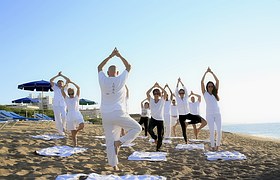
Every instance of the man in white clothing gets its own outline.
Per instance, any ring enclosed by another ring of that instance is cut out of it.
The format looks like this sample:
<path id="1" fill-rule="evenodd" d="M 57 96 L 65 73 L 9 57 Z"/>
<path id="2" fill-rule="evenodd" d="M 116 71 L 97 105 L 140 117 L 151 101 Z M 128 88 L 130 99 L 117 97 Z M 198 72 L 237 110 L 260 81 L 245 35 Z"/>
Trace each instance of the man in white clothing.
<path id="1" fill-rule="evenodd" d="M 126 91 L 125 86 L 131 66 L 121 55 L 116 48 L 115 48 L 111 55 L 101 62 L 98 68 L 98 72 L 99 82 L 101 90 L 101 104 L 102 122 L 105 134 L 106 140 L 106 150 L 107 154 L 108 162 L 115 170 L 119 170 L 118 166 L 118 159 L 117 155 L 121 144 L 127 144 L 132 142 L 140 133 L 142 129 L 138 122 L 131 118 L 127 112 L 126 101 Z M 107 72 L 108 78 L 105 74 L 102 69 L 110 59 L 115 56 L 119 57 L 123 63 L 126 69 L 118 77 L 118 72 L 116 66 L 112 65 L 109 67 Z M 121 129 L 122 127 L 127 132 L 124 136 L 120 137 Z"/>
<path id="2" fill-rule="evenodd" d="M 194 115 L 200 115 L 200 110 L 201 96 L 198 94 L 193 93 L 193 92 L 192 90 L 189 96 L 191 98 L 191 102 L 189 102 L 190 113 Z M 198 135 L 199 131 L 196 126 L 196 124 L 192 124 L 194 132 L 194 134 L 196 138 L 197 139 L 198 139 Z M 197 101 L 195 101 L 195 97 L 197 97 Z"/>
<path id="3" fill-rule="evenodd" d="M 55 119 L 56 128 L 59 134 L 61 135 L 65 135 L 66 127 L 66 105 L 64 99 L 62 95 L 61 90 L 64 85 L 64 81 L 60 80 L 58 80 L 56 84 L 54 81 L 57 77 L 63 77 L 66 81 L 66 83 L 70 81 L 66 76 L 62 75 L 62 74 L 61 70 L 57 75 L 50 79 L 50 83 L 54 92 L 53 107 L 53 108 Z"/>

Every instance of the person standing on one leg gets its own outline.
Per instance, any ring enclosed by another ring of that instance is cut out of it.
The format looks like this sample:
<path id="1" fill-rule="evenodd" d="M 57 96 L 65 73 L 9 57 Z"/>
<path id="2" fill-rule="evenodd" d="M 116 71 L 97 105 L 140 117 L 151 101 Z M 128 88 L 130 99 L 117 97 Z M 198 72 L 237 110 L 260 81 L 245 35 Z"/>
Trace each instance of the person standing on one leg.
<path id="1" fill-rule="evenodd" d="M 66 105 L 64 99 L 62 95 L 61 90 L 64 85 L 64 81 L 60 80 L 58 80 L 56 84 L 54 81 L 57 77 L 63 77 L 66 81 L 66 85 L 68 81 L 69 83 L 69 79 L 63 75 L 62 74 L 61 70 L 57 75 L 50 79 L 50 83 L 52 88 L 54 92 L 53 104 L 53 108 L 55 119 L 56 128 L 57 130 L 60 135 L 65 135 L 64 131 L 66 130 Z"/>
<path id="2" fill-rule="evenodd" d="M 165 139 L 170 139 L 171 135 L 171 116 L 170 111 L 171 105 L 171 101 L 173 98 L 173 94 L 169 86 L 168 85 L 167 83 L 164 87 L 164 89 L 169 89 L 170 94 L 170 98 L 169 100 L 168 93 L 166 96 L 164 108 L 164 119 L 165 135 Z"/>
<path id="3" fill-rule="evenodd" d="M 73 146 L 77 146 L 77 133 L 84 128 L 84 120 L 82 115 L 79 110 L 79 103 L 80 91 L 80 87 L 76 84 L 73 82 L 69 81 L 66 85 L 67 87 L 67 84 L 71 83 L 75 86 L 77 90 L 76 95 L 75 94 L 74 89 L 70 88 L 67 89 L 67 92 L 68 96 L 66 95 L 64 87 L 61 89 L 62 96 L 64 97 L 67 107 L 67 114 L 66 129 L 71 132 L 73 144 Z"/>
<path id="4" fill-rule="evenodd" d="M 219 81 L 217 77 L 208 66 L 207 70 L 204 74 L 201 81 L 201 88 L 206 104 L 206 118 L 207 118 L 210 135 L 210 139 L 211 145 L 212 150 L 216 150 L 217 151 L 220 145 L 222 136 L 221 123 L 221 115 L 218 103 L 219 99 L 220 100 L 218 95 L 219 85 Z M 205 85 L 204 83 L 205 77 L 207 73 L 212 74 L 216 82 L 215 84 L 211 81 L 210 81 Z M 215 126 L 216 124 L 217 132 L 217 139 L 215 144 Z"/>
<path id="5" fill-rule="evenodd" d="M 161 147 L 164 133 L 164 124 L 163 113 L 166 96 L 167 95 L 165 90 L 157 83 L 155 83 L 154 86 L 149 89 L 146 94 L 150 104 L 151 112 L 151 118 L 149 124 L 149 133 L 154 140 L 155 140 L 156 146 L 156 151 L 159 151 L 160 147 Z M 157 135 L 155 134 L 153 130 L 156 126 L 157 128 Z M 154 97 L 153 99 L 150 95 L 151 91 L 152 91 Z M 161 92 L 162 90 L 162 94 Z"/>
<path id="6" fill-rule="evenodd" d="M 151 111 L 150 113 L 150 109 L 149 102 L 145 102 L 147 99 L 148 98 L 144 99 L 141 103 L 141 115 L 139 123 L 140 125 L 144 124 L 145 137 L 146 136 L 148 136 L 148 125 Z"/>
<path id="7" fill-rule="evenodd" d="M 176 97 L 179 115 L 179 121 L 182 129 L 182 133 L 186 144 L 187 142 L 188 144 L 187 133 L 188 132 L 186 132 L 188 124 L 194 124 L 201 123 L 203 126 L 201 128 L 205 126 L 207 123 L 205 119 L 198 115 L 194 115 L 190 113 L 189 108 L 188 96 L 188 92 L 181 80 L 179 77 L 177 84 L 175 93 Z M 183 89 L 178 90 L 179 84 L 179 83 L 182 85 Z"/>
<path id="8" fill-rule="evenodd" d="M 193 91 L 190 92 L 192 93 L 188 96 L 191 98 L 191 102 L 189 102 L 190 110 L 191 114 L 198 115 L 200 115 L 200 108 L 201 96 L 198 94 L 193 93 Z M 192 124 L 195 137 L 197 140 L 198 134 L 200 129 L 198 129 L 196 128 L 196 124 Z M 198 97 L 197 98 L 197 101 L 195 101 L 195 97 L 194 96 Z"/>
<path id="9" fill-rule="evenodd" d="M 141 126 L 132 118 L 131 118 L 127 112 L 126 101 L 126 91 L 125 86 L 131 66 L 127 61 L 118 51 L 116 48 L 115 48 L 108 58 L 103 60 L 98 67 L 98 72 L 99 82 L 101 90 L 101 105 L 102 123 L 105 134 L 106 142 L 106 149 L 109 166 L 113 166 L 114 170 L 119 170 L 118 166 L 118 152 L 121 144 L 127 144 L 132 142 L 138 135 L 141 131 Z M 119 57 L 126 69 L 118 76 L 117 66 L 113 65 L 109 66 L 107 73 L 108 76 L 106 76 L 102 69 L 113 56 Z M 121 129 L 122 127 L 127 131 L 126 135 L 120 137 Z"/>

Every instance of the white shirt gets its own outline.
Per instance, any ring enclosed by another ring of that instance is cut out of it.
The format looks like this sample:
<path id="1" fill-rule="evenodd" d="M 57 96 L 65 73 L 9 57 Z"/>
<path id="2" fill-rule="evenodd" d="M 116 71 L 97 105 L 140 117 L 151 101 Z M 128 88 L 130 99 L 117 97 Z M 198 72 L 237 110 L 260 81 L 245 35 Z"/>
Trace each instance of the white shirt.
<path id="1" fill-rule="evenodd" d="M 171 105 L 170 109 L 171 113 L 171 116 L 175 117 L 176 116 L 177 118 L 178 114 L 178 109 L 177 105 Z"/>
<path id="2" fill-rule="evenodd" d="M 179 96 L 178 88 L 177 86 L 175 92 L 177 104 L 178 110 L 179 115 L 185 115 L 189 113 L 189 106 L 188 97 L 188 93 L 187 89 L 183 86 L 184 92 L 185 90 L 185 95 L 183 99 Z"/>
<path id="3" fill-rule="evenodd" d="M 219 114 L 220 112 L 219 105 L 218 107 L 218 102 L 215 97 L 214 95 L 210 95 L 207 91 L 204 93 L 204 97 L 206 104 L 206 114 Z"/>
<path id="4" fill-rule="evenodd" d="M 66 105 L 64 99 L 62 95 L 61 90 L 57 85 L 55 82 L 53 87 L 52 85 L 52 88 L 54 92 L 53 106 L 61 106 L 65 107 Z"/>
<path id="5" fill-rule="evenodd" d="M 79 111 L 79 97 L 77 95 L 73 98 L 71 98 L 67 96 L 65 97 L 65 101 L 67 106 L 67 110 L 68 112 L 71 111 Z"/>
<path id="6" fill-rule="evenodd" d="M 196 102 L 189 102 L 190 113 L 194 115 L 200 115 L 200 110 L 199 105 L 200 107 L 200 102 L 198 101 L 194 101 Z"/>
<path id="7" fill-rule="evenodd" d="M 100 71 L 98 74 L 99 78 L 99 82 L 101 90 L 101 106 L 100 108 L 102 113 L 109 113 L 115 111 L 121 111 L 126 112 L 126 93 L 125 84 L 127 80 L 128 76 L 128 71 L 124 70 L 122 74 L 120 76 L 114 77 L 107 77 L 103 71 Z"/>
<path id="8" fill-rule="evenodd" d="M 150 98 L 150 102 L 151 116 L 156 120 L 162 121 L 164 120 L 163 115 L 165 101 L 162 97 L 156 104 L 155 101 L 153 98 Z"/>
<path id="9" fill-rule="evenodd" d="M 150 116 L 151 113 L 149 107 L 148 109 L 144 108 L 141 108 L 141 117 L 146 117 L 150 118 L 151 114 Z"/>
<path id="10" fill-rule="evenodd" d="M 166 102 L 165 100 L 164 111 L 165 116 L 166 115 L 170 115 L 170 110 L 171 102 L 172 101 L 168 100 Z"/>

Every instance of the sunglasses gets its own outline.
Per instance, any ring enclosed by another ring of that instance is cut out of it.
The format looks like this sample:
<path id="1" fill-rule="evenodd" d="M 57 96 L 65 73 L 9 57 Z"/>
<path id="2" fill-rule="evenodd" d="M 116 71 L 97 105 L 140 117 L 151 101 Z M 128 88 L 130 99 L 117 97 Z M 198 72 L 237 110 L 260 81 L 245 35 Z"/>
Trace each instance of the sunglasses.
<path id="1" fill-rule="evenodd" d="M 178 93 L 181 94 L 186 94 L 184 92 L 180 92 L 182 93 Z"/>
<path id="2" fill-rule="evenodd" d="M 160 95 L 160 93 L 155 93 L 152 95 Z"/>
<path id="3" fill-rule="evenodd" d="M 215 86 L 206 86 L 209 88 L 213 88 Z"/>

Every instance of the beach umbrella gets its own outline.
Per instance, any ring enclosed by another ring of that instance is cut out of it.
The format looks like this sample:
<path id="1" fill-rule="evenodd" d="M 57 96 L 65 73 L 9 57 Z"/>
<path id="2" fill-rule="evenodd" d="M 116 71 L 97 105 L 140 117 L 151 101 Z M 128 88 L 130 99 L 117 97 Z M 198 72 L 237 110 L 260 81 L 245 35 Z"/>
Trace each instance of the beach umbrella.
<path id="1" fill-rule="evenodd" d="M 83 109 L 83 105 L 93 105 L 98 104 L 94 101 L 90 100 L 82 98 L 82 99 L 79 100 L 79 105 L 82 105 L 82 109 Z"/>
<path id="2" fill-rule="evenodd" d="M 17 99 L 12 101 L 12 103 L 39 103 L 39 100 L 37 99 L 32 98 L 28 97 L 23 98 Z"/>
<path id="3" fill-rule="evenodd" d="M 28 97 L 23 98 L 17 99 L 12 101 L 12 103 L 37 103 L 41 102 L 37 99 L 32 98 Z M 27 106 L 25 110 L 26 110 L 26 118 L 27 116 Z"/>
<path id="4" fill-rule="evenodd" d="M 41 80 L 39 81 L 35 81 L 29 82 L 22 84 L 18 85 L 18 89 L 26 90 L 31 91 L 40 91 L 42 92 L 41 97 L 42 95 L 41 99 L 42 107 L 43 110 L 43 92 L 54 91 L 51 89 L 51 85 L 49 81 Z"/>

